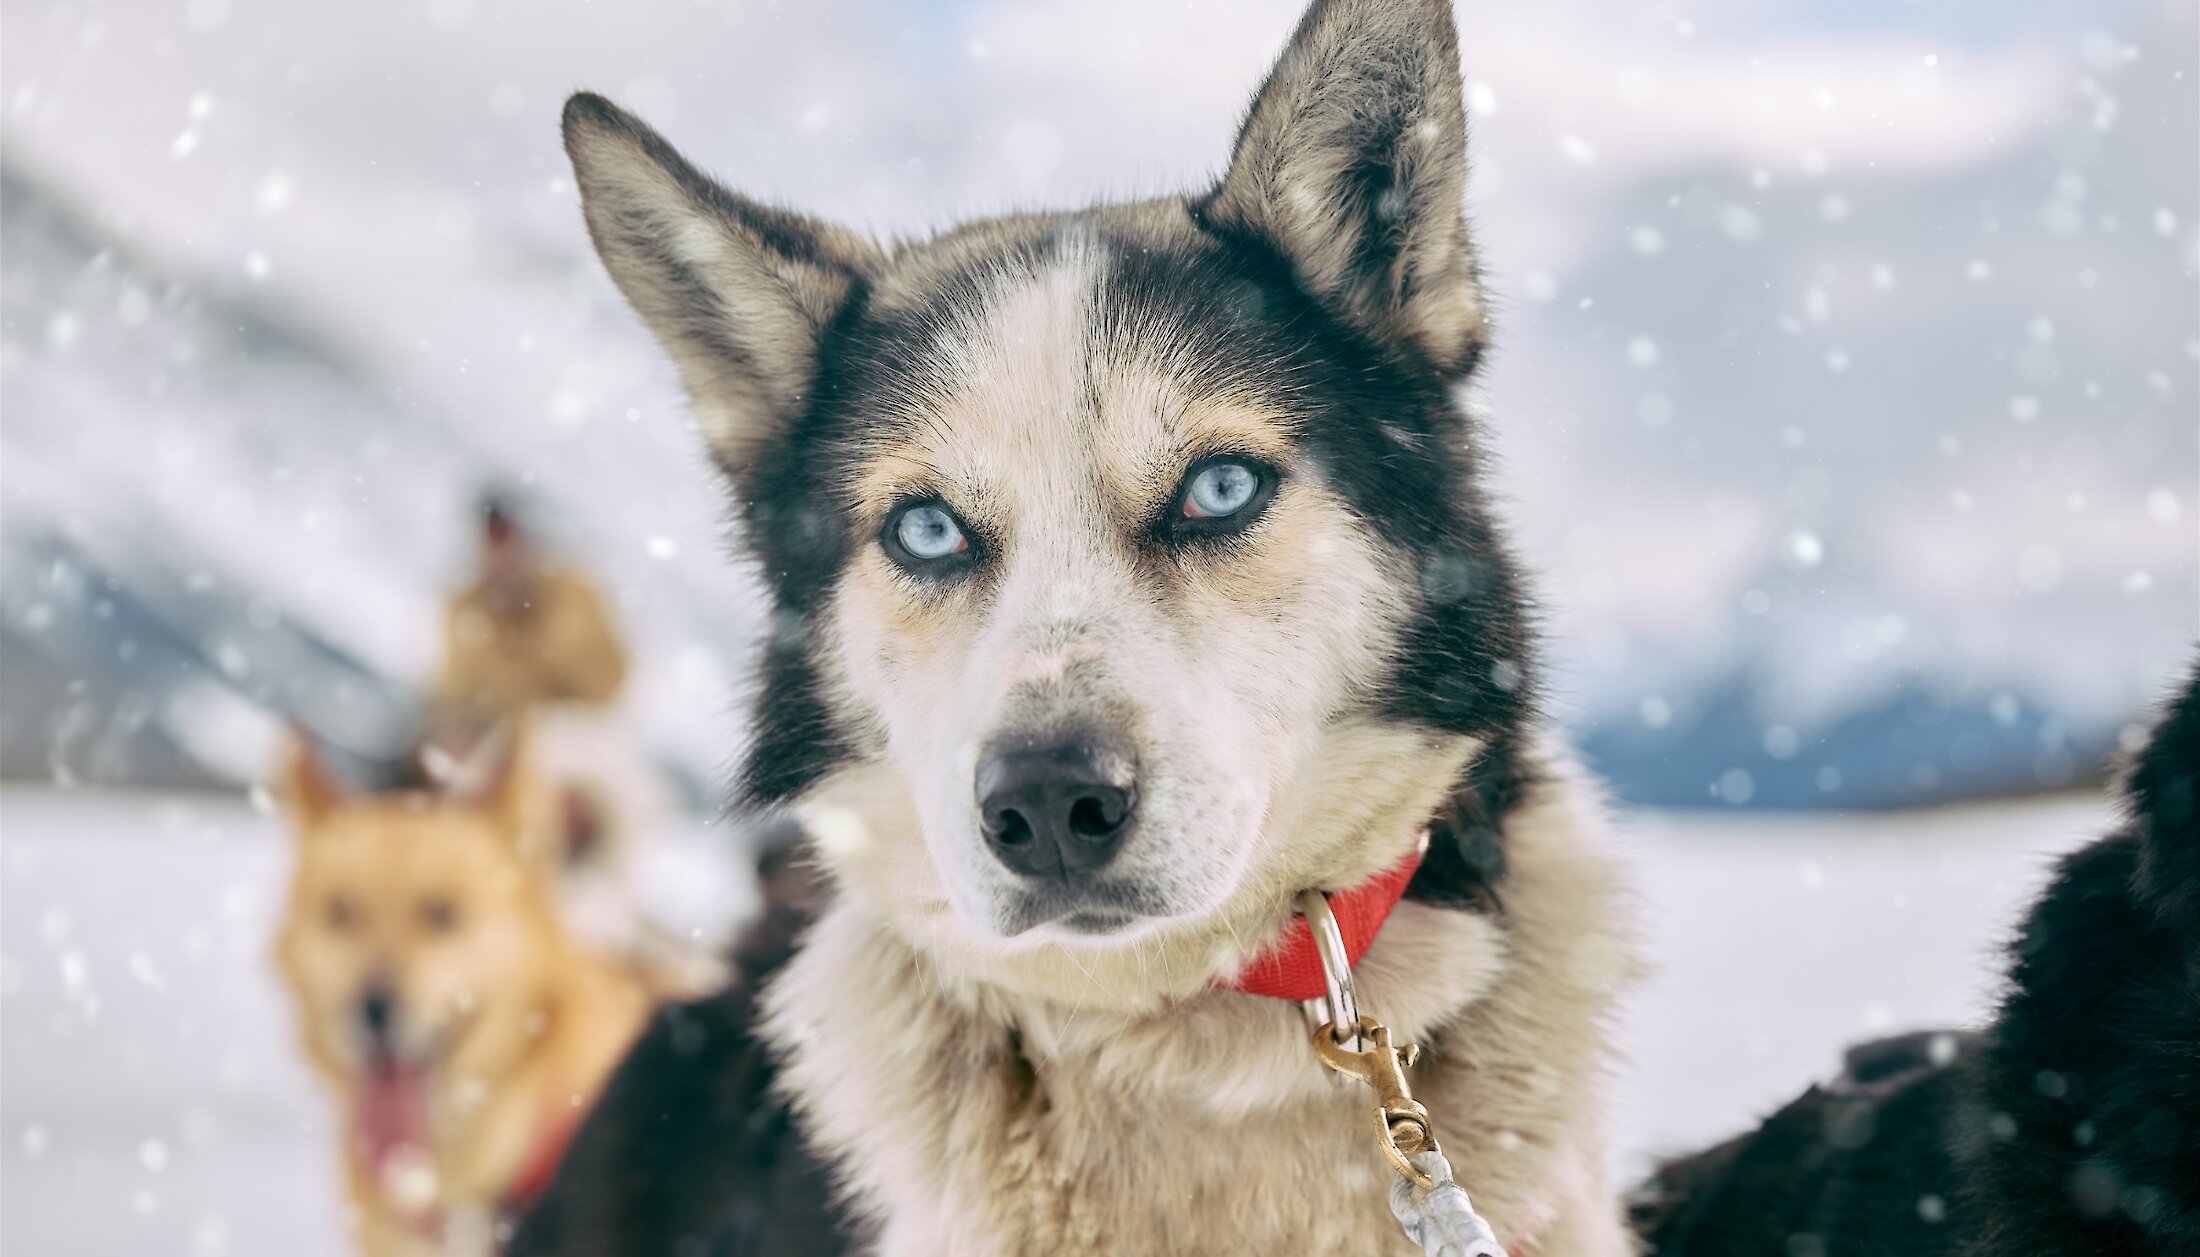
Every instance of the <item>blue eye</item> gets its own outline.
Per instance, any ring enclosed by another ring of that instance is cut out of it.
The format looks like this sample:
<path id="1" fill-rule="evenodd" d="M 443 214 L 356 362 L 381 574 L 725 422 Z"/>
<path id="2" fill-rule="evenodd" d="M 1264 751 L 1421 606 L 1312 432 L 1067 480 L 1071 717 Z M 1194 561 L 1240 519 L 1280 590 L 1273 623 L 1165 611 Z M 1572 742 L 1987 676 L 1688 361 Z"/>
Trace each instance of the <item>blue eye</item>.
<path id="1" fill-rule="evenodd" d="M 891 527 L 892 536 L 899 549 L 911 559 L 922 562 L 944 559 L 968 550 L 969 543 L 960 525 L 949 511 L 937 504 L 917 504 L 905 508 L 896 515 Z"/>
<path id="2" fill-rule="evenodd" d="M 1205 467 L 1192 478 L 1184 494 L 1182 510 L 1186 516 L 1197 519 L 1219 519 L 1237 514 L 1253 501 L 1261 487 L 1260 477 L 1250 465 L 1234 462 L 1218 462 Z"/>

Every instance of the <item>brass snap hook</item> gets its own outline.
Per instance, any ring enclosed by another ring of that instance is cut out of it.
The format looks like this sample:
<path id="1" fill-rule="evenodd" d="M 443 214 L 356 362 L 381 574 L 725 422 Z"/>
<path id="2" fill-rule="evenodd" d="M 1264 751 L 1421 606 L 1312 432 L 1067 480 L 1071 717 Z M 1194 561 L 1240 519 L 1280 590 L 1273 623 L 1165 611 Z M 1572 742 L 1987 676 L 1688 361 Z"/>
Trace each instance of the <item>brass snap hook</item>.
<path id="1" fill-rule="evenodd" d="M 1339 1041 L 1334 1025 L 1324 1025 L 1312 1036 L 1316 1055 L 1331 1069 L 1358 1079 L 1375 1090 L 1377 1101 L 1375 1116 L 1379 1145 L 1398 1172 L 1425 1190 L 1433 1186 L 1432 1178 L 1412 1163 L 1411 1157 L 1426 1151 L 1441 1151 L 1427 1109 L 1412 1098 L 1404 1071 L 1418 1061 L 1418 1046 L 1394 1047 L 1389 1029 L 1370 1018 L 1361 1018 L 1351 1029 L 1353 1041 L 1365 1045 L 1356 1050 Z"/>

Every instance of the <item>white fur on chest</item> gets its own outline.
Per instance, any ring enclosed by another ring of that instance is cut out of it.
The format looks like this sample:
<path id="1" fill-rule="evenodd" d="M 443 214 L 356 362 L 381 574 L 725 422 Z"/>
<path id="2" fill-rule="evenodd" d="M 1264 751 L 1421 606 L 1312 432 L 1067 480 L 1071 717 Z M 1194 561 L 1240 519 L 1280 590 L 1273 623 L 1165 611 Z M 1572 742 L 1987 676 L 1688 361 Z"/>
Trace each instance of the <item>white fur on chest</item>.
<path id="1" fill-rule="evenodd" d="M 773 992 L 774 1031 L 789 1053 L 787 1079 L 813 1134 L 836 1153 L 863 1205 L 883 1222 L 881 1250 L 890 1253 L 1168 1252 L 1199 1248 L 1205 1235 L 1223 1248 L 1343 1231 L 1380 1203 L 1383 1185 L 1368 1135 L 1365 1097 L 1328 1078 L 1306 1045 L 1305 1020 L 1295 1004 L 1224 993 L 1193 1001 L 1176 1012 L 1136 1021 L 1058 1007 L 1015 1023 L 945 987 L 927 960 L 849 911 L 826 919 Z"/>
<path id="2" fill-rule="evenodd" d="M 945 1254 L 1255 1252 L 1398 1253 L 1365 1090 L 1333 1080 L 1315 1060 L 1296 1004 L 1216 991 L 1143 1016 L 1009 995 L 947 973 L 854 899 L 842 899 L 769 994 L 770 1032 L 786 1061 L 785 1083 L 813 1140 L 840 1168 L 859 1208 L 879 1223 L 881 1252 Z M 1528 805 L 1509 827 L 1505 918 L 1403 903 L 1357 971 L 1364 1009 L 1433 1051 L 1413 1080 L 1469 1190 L 1511 1244 L 1530 1237 L 1545 1257 L 1626 1252 L 1602 1176 L 1601 1102 L 1608 1006 L 1631 971 L 1615 878 L 1592 829 L 1566 801 Z"/>

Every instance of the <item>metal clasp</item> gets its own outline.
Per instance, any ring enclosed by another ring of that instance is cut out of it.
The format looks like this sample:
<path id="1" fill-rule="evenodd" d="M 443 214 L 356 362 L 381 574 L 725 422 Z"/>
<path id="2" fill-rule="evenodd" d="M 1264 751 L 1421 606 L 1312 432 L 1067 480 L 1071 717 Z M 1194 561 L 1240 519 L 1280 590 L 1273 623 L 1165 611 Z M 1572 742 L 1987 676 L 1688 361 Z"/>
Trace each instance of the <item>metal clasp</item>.
<path id="1" fill-rule="evenodd" d="M 1310 889 L 1298 895 L 1297 906 L 1308 922 L 1327 986 L 1327 1017 L 1312 1035 L 1316 1055 L 1333 1070 L 1360 1080 L 1376 1091 L 1377 1107 L 1375 1115 L 1379 1144 L 1398 1172 L 1424 1190 L 1433 1186 L 1431 1177 L 1412 1163 L 1411 1157 L 1425 1151 L 1440 1151 L 1427 1110 L 1412 1098 L 1404 1071 L 1418 1061 L 1418 1046 L 1394 1047 L 1389 1029 L 1358 1011 L 1348 955 L 1340 931 L 1323 893 Z"/>
<path id="2" fill-rule="evenodd" d="M 1339 927 L 1323 892 L 1310 889 L 1299 893 L 1295 905 L 1307 921 L 1323 972 L 1327 995 L 1324 1006 L 1314 1013 L 1315 1024 L 1346 1028 L 1354 1035 L 1346 1044 L 1357 1051 L 1366 1046 L 1357 1036 L 1357 1027 L 1360 1020 L 1348 953 Z M 1309 1001 L 1309 1007 L 1321 1001 Z"/>
<path id="3" fill-rule="evenodd" d="M 1426 1190 L 1434 1185 L 1430 1176 L 1411 1162 L 1415 1154 L 1440 1150 L 1427 1109 L 1412 1098 L 1404 1071 L 1418 1061 L 1418 1046 L 1394 1047 L 1389 1029 L 1370 1018 L 1361 1018 L 1354 1027 L 1354 1040 L 1367 1046 L 1354 1050 L 1339 1041 L 1334 1026 L 1324 1025 L 1313 1036 L 1314 1051 L 1327 1067 L 1358 1079 L 1375 1090 L 1377 1101 L 1375 1116 L 1379 1145 L 1400 1174 Z"/>

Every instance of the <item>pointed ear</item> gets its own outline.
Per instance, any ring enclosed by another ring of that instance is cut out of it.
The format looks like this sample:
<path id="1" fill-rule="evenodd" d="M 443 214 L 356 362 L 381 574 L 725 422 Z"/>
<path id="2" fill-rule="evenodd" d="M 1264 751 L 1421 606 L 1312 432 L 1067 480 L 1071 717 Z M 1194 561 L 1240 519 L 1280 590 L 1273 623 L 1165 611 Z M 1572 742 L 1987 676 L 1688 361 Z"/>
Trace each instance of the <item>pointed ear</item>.
<path id="1" fill-rule="evenodd" d="M 1416 351 L 1445 376 L 1470 370 L 1488 335 L 1477 270 L 1464 218 L 1466 128 L 1460 67 L 1449 0 L 1315 0 L 1261 88 L 1242 123 L 1229 170 L 1201 210 L 1210 229 L 1258 235 L 1284 256 L 1307 292 L 1336 315 L 1384 343 Z"/>
<path id="2" fill-rule="evenodd" d="M 487 814 L 500 830 L 524 846 L 538 838 L 540 800 L 534 792 L 528 735 L 523 721 L 515 719 L 501 722 L 479 737 L 461 756 L 453 757 L 437 780 L 441 797 Z"/>
<path id="3" fill-rule="evenodd" d="M 277 800 L 295 833 L 302 837 L 308 834 L 328 815 L 342 805 L 347 792 L 322 761 L 309 735 L 294 726 L 284 734 L 274 790 Z"/>
<path id="4" fill-rule="evenodd" d="M 850 232 L 741 197 L 702 174 L 647 125 L 601 97 L 583 92 L 568 99 L 563 115 L 563 140 L 574 169 L 591 238 L 614 281 L 677 365 L 712 453 L 730 471 L 747 465 L 756 442 L 785 423 L 812 386 L 820 339 L 872 266 L 877 250 Z"/>

